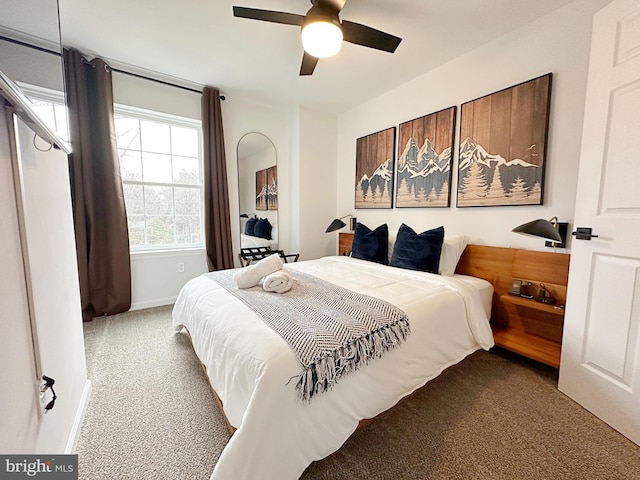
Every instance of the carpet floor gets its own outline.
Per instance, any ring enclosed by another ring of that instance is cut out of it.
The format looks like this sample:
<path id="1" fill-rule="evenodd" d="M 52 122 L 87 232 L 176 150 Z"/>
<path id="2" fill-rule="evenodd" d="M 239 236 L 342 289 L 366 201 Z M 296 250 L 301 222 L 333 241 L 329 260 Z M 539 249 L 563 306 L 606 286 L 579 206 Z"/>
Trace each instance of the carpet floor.
<path id="1" fill-rule="evenodd" d="M 438 480 L 472 479 L 495 480 L 598 480 L 640 480 L 640 448 L 557 391 L 557 371 L 503 351 L 478 351 L 450 369 L 359 430 L 334 454 L 309 466 L 301 478 L 305 480 L 377 479 Z M 227 426 L 187 336 L 171 332 L 171 307 L 160 307 L 96 319 L 84 325 L 88 373 L 93 389 L 77 447 L 80 480 L 129 479 L 208 479 L 229 437 Z"/>

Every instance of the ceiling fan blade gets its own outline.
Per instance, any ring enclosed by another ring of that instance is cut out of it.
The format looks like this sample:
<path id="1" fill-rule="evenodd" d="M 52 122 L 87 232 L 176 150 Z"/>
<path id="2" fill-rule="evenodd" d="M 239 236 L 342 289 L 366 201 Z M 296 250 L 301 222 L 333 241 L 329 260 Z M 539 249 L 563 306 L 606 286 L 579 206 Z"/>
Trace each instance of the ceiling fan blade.
<path id="1" fill-rule="evenodd" d="M 317 64 L 319 59 L 316 57 L 309 55 L 306 51 L 304 53 L 300 70 L 300 76 L 305 76 L 312 75 Z"/>
<path id="2" fill-rule="evenodd" d="M 302 26 L 305 16 L 291 13 L 274 11 L 243 7 L 233 6 L 233 12 L 235 17 L 251 19 L 284 24 Z"/>
<path id="3" fill-rule="evenodd" d="M 392 53 L 396 50 L 402 39 L 393 35 L 374 29 L 370 27 L 349 21 L 343 20 L 342 22 L 343 39 L 348 42 Z"/>
<path id="4" fill-rule="evenodd" d="M 311 3 L 315 6 L 327 11 L 337 14 L 339 14 L 347 0 L 311 0 Z"/>

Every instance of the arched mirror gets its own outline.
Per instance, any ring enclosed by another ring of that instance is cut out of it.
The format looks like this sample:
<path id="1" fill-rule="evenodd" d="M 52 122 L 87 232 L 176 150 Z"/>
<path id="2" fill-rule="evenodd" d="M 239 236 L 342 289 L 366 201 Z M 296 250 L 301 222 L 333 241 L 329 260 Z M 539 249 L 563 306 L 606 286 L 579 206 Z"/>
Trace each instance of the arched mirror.
<path id="1" fill-rule="evenodd" d="M 275 146 L 269 138 L 262 133 L 251 132 L 244 135 L 239 141 L 237 147 L 238 177 L 239 205 L 240 218 L 239 223 L 241 243 L 241 248 L 258 247 L 268 247 L 274 250 L 278 250 L 278 199 L 277 176 L 277 158 Z"/>

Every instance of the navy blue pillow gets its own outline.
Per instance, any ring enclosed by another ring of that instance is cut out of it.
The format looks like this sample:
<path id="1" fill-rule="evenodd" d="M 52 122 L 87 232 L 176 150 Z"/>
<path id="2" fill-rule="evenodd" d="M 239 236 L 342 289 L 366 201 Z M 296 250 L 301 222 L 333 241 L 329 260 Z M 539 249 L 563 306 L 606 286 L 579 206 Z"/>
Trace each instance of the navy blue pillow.
<path id="1" fill-rule="evenodd" d="M 269 240 L 271 239 L 272 227 L 268 219 L 260 219 L 255 223 L 254 232 L 253 236 L 263 238 Z"/>
<path id="2" fill-rule="evenodd" d="M 258 220 L 258 218 L 257 217 L 253 217 L 249 219 L 248 219 L 245 225 L 245 232 L 243 232 L 247 235 L 254 236 L 255 223 L 256 224 Z"/>
<path id="3" fill-rule="evenodd" d="M 373 231 L 366 226 L 358 222 L 355 229 L 352 245 L 351 257 L 371 261 L 387 265 L 388 263 L 388 228 L 386 223 L 378 227 Z"/>
<path id="4" fill-rule="evenodd" d="M 390 264 L 392 266 L 408 269 L 428 272 L 437 274 L 439 269 L 439 264 L 444 237 L 444 227 L 440 227 L 417 234 L 413 229 L 404 224 L 402 224 L 398 232 L 391 259 Z"/>

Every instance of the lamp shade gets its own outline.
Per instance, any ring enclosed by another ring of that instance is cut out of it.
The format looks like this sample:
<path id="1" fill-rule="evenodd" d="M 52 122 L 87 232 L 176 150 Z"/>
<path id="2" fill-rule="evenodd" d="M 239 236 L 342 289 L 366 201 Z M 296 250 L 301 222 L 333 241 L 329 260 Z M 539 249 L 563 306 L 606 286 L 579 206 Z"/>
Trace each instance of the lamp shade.
<path id="1" fill-rule="evenodd" d="M 325 232 L 325 233 L 329 233 L 337 230 L 342 228 L 346 226 L 345 221 L 344 223 L 341 219 L 335 218 L 327 228 Z"/>
<path id="2" fill-rule="evenodd" d="M 304 50 L 310 55 L 319 58 L 324 58 L 332 56 L 338 53 L 341 47 L 343 36 L 339 23 L 329 20 L 320 19 L 306 23 L 302 28 L 301 37 Z"/>
<path id="3" fill-rule="evenodd" d="M 515 227 L 512 231 L 516 233 L 540 237 L 553 242 L 562 242 L 562 238 L 555 226 L 548 220 L 538 219 Z"/>

